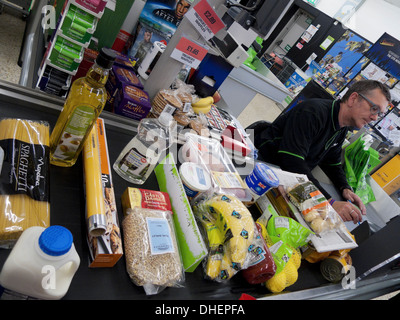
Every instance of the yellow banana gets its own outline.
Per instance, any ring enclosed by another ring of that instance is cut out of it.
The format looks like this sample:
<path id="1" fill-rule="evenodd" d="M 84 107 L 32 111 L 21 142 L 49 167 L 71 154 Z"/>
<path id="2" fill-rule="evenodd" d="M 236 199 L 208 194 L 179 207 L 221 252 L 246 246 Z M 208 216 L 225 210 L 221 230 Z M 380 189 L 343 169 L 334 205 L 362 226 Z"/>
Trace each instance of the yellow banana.
<path id="1" fill-rule="evenodd" d="M 213 223 L 209 222 L 203 222 L 203 224 L 207 233 L 208 240 L 209 246 L 209 252 L 206 264 L 206 276 L 212 279 L 216 279 L 219 275 L 221 267 L 221 263 L 223 255 L 223 237 L 220 231 Z"/>
<path id="2" fill-rule="evenodd" d="M 211 111 L 212 104 L 208 105 L 210 106 L 204 107 L 193 107 L 193 111 L 197 114 L 201 113 L 206 114 Z"/>
<path id="3" fill-rule="evenodd" d="M 197 101 L 192 103 L 192 107 L 197 108 L 205 108 L 211 106 L 214 102 L 214 100 L 212 96 L 207 96 L 209 97 L 202 98 Z"/>
<path id="4" fill-rule="evenodd" d="M 216 225 L 224 235 L 224 242 L 229 252 L 231 260 L 236 269 L 238 270 L 242 267 L 247 255 L 249 245 L 253 242 L 255 223 L 249 211 L 240 200 L 233 196 L 219 195 L 209 200 L 208 205 L 210 210 L 216 217 Z"/>
<path id="5" fill-rule="evenodd" d="M 234 276 L 237 271 L 232 267 L 232 262 L 229 256 L 229 254 L 225 253 L 222 260 L 221 265 L 220 273 L 219 276 L 220 280 L 228 280 Z"/>

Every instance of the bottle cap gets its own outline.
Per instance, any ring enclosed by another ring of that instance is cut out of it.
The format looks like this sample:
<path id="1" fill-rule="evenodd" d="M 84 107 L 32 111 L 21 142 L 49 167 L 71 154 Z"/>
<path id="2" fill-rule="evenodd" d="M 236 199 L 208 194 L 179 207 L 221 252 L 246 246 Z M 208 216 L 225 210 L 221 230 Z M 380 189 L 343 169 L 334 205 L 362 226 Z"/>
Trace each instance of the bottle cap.
<path id="1" fill-rule="evenodd" d="M 72 234 L 69 230 L 64 227 L 55 225 L 57 226 L 51 226 L 45 229 L 42 233 L 39 238 L 39 246 L 43 252 L 51 256 L 59 256 L 64 254 L 68 252 L 72 246 L 73 240 Z"/>
<path id="2" fill-rule="evenodd" d="M 159 115 L 158 119 L 160 123 L 164 126 L 169 126 L 170 122 L 173 120 L 173 116 L 171 114 L 164 112 L 163 112 Z"/>
<path id="3" fill-rule="evenodd" d="M 102 48 L 99 53 L 96 59 L 96 63 L 100 66 L 106 69 L 110 69 L 113 65 L 114 62 L 116 58 L 116 52 L 108 48 Z"/>

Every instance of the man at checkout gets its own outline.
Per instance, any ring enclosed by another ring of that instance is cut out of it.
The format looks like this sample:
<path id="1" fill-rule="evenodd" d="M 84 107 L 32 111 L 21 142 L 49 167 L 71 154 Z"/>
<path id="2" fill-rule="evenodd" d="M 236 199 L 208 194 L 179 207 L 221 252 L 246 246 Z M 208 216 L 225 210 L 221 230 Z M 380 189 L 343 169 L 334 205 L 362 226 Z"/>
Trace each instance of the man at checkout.
<path id="1" fill-rule="evenodd" d="M 292 172 L 305 174 L 325 196 L 344 221 L 352 221 L 356 223 L 362 221 L 362 215 L 366 215 L 366 207 L 348 184 L 341 162 L 342 145 L 349 129 L 360 129 L 364 126 L 384 115 L 391 100 L 389 89 L 379 82 L 371 80 L 362 80 L 351 86 L 341 100 L 317 99 L 310 99 L 297 105 L 287 112 L 283 113 L 270 125 L 260 130 L 255 127 L 255 146 L 259 151 L 259 158 L 268 163 L 275 164 L 284 170 Z M 311 172 L 316 166 L 320 166 L 346 201 L 335 200 L 320 184 Z"/>

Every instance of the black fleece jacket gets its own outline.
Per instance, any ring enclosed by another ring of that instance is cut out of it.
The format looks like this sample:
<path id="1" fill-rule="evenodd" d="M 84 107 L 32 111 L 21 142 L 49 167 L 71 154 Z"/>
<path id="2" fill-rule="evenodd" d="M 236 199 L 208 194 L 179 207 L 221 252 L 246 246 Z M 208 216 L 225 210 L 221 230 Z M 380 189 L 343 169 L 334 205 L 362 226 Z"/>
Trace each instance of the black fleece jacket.
<path id="1" fill-rule="evenodd" d="M 341 162 L 341 156 L 342 146 L 349 127 L 340 128 L 338 118 L 340 102 L 326 99 L 310 99 L 297 105 L 287 112 L 281 114 L 272 124 L 263 131 L 255 136 L 255 145 L 264 161 L 277 165 L 283 170 L 291 172 L 306 174 L 308 177 L 325 196 L 328 200 L 332 196 L 322 187 L 317 179 L 312 175 L 311 171 L 318 165 L 328 176 L 339 191 L 349 187 Z"/>

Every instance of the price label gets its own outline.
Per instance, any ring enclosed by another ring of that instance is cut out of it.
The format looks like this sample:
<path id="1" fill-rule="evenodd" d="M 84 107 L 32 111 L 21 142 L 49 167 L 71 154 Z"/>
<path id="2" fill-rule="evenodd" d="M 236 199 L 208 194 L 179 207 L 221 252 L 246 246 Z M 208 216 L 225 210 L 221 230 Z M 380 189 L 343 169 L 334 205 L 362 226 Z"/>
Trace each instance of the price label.
<path id="1" fill-rule="evenodd" d="M 196 43 L 184 37 L 182 37 L 175 48 L 171 53 L 171 57 L 195 69 L 196 69 L 209 50 Z"/>
<path id="2" fill-rule="evenodd" d="M 186 16 L 200 34 L 207 40 L 211 39 L 218 31 L 225 27 L 225 25 L 212 8 L 206 0 L 202 0 L 187 12 L 185 16 Z"/>

